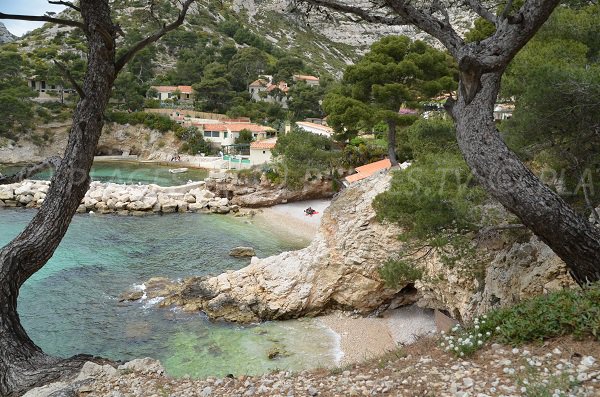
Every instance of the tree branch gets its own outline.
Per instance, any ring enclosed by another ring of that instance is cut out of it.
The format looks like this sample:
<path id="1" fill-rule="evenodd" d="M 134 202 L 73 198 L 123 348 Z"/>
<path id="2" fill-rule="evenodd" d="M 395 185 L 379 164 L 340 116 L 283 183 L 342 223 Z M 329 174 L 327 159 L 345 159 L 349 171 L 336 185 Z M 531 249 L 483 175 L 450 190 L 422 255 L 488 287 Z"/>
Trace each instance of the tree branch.
<path id="1" fill-rule="evenodd" d="M 381 15 L 373 14 L 371 10 L 367 10 L 362 8 L 344 4 L 331 0 L 299 0 L 298 3 L 306 3 L 340 12 L 354 15 L 359 17 L 361 20 L 372 23 L 382 24 L 395 26 L 396 25 L 407 25 L 408 22 L 399 17 L 392 18 Z"/>
<path id="2" fill-rule="evenodd" d="M 7 14 L 0 12 L 0 19 L 23 20 L 28 21 L 47 22 L 54 23 L 62 25 L 70 26 L 79 28 L 84 29 L 84 25 L 82 22 L 64 19 L 49 17 L 51 16 L 35 16 L 25 15 Z"/>
<path id="3" fill-rule="evenodd" d="M 0 176 L 0 185 L 3 185 L 21 182 L 22 181 L 38 173 L 50 168 L 57 168 L 62 160 L 59 156 L 53 156 L 41 162 L 24 168 L 16 174 L 8 176 Z"/>
<path id="4" fill-rule="evenodd" d="M 476 14 L 490 22 L 496 26 L 498 21 L 497 16 L 486 8 L 477 0 L 468 0 L 468 5 Z"/>
<path id="5" fill-rule="evenodd" d="M 49 5 L 50 4 L 63 5 L 68 7 L 78 12 L 81 12 L 81 9 L 77 6 L 71 2 L 67 1 L 56 1 L 48 0 Z"/>
<path id="6" fill-rule="evenodd" d="M 400 16 L 415 26 L 423 30 L 440 41 L 450 52 L 454 57 L 458 59 L 460 49 L 464 46 L 464 42 L 448 21 L 442 21 L 431 15 L 416 8 L 411 4 L 411 0 L 384 0 L 385 3 Z"/>
<path id="7" fill-rule="evenodd" d="M 79 95 L 81 99 L 84 99 L 86 96 L 82 88 L 76 81 L 71 74 L 64 64 L 61 63 L 55 60 L 54 61 L 55 64 L 63 74 L 69 81 Z"/>
<path id="8" fill-rule="evenodd" d="M 177 19 L 168 25 L 163 25 L 163 27 L 151 35 L 135 44 L 115 62 L 115 73 L 118 73 L 124 67 L 127 62 L 133 58 L 136 53 L 148 45 L 158 40 L 164 35 L 180 26 L 183 22 L 190 6 L 195 0 L 186 0 L 183 4 L 181 10 Z"/>

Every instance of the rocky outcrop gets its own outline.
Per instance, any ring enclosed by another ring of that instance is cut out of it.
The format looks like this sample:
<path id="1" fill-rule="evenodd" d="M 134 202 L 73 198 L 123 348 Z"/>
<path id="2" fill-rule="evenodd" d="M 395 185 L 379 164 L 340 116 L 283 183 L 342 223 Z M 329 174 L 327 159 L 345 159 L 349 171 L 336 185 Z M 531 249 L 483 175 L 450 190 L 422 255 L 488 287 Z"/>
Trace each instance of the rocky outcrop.
<path id="1" fill-rule="evenodd" d="M 332 308 L 339 308 L 368 313 L 390 306 L 400 306 L 417 302 L 420 306 L 444 310 L 455 318 L 466 321 L 495 307 L 512 304 L 525 298 L 574 285 L 563 262 L 544 244 L 534 237 L 526 237 L 517 242 L 508 240 L 479 246 L 475 260 L 482 265 L 477 268 L 465 264 L 449 266 L 433 254 L 422 265 L 423 275 L 420 280 L 392 289 L 385 286 L 378 273 L 380 266 L 401 249 L 402 244 L 398 238 L 402 231 L 395 225 L 378 222 L 371 204 L 374 197 L 389 186 L 390 176 L 383 174 L 366 179 L 343 191 L 324 213 L 321 225 L 316 236 L 307 248 L 262 259 L 253 257 L 249 266 L 237 271 L 229 271 L 214 277 L 197 277 L 176 281 L 147 282 L 146 297 L 164 297 L 160 306 L 177 305 L 188 311 L 203 311 L 211 318 L 242 322 L 288 318 L 319 314 Z"/>
<path id="2" fill-rule="evenodd" d="M 401 289 L 387 289 L 376 271 L 402 244 L 397 237 L 400 231 L 397 227 L 377 221 L 371 204 L 374 197 L 389 187 L 390 177 L 386 176 L 364 181 L 346 190 L 335 199 L 323 215 L 321 226 L 316 236 L 307 248 L 262 259 L 254 257 L 248 267 L 209 278 L 191 278 L 165 286 L 164 282 L 158 284 L 158 288 L 147 285 L 148 296 L 164 296 L 161 306 L 178 305 L 189 311 L 203 310 L 211 317 L 230 321 L 249 322 L 265 319 L 280 319 L 317 314 L 331 308 L 346 308 L 366 313 L 395 297 Z"/>
<path id="3" fill-rule="evenodd" d="M 235 247 L 230 250 L 229 255 L 235 257 L 241 258 L 242 257 L 252 257 L 256 255 L 255 249 L 251 247 L 245 247 L 241 246 L 239 247 Z"/>
<path id="4" fill-rule="evenodd" d="M 204 182 L 196 182 L 180 186 L 166 187 L 161 187 L 157 185 L 125 185 L 110 183 L 92 182 L 89 189 L 77 210 L 79 213 L 96 212 L 103 214 L 115 213 L 121 215 L 143 215 L 151 213 L 200 212 L 208 212 L 226 214 L 232 211 L 237 212 L 239 207 L 231 204 L 227 198 L 216 197 L 213 193 L 206 189 Z M 48 191 L 50 183 L 49 181 L 39 181 L 27 180 L 20 183 L 0 186 L 0 207 L 20 207 L 35 208 L 42 205 Z"/>
<path id="5" fill-rule="evenodd" d="M 4 24 L 0 22 L 0 44 L 1 44 L 9 43 L 14 41 L 18 38 L 17 37 L 8 31 L 8 30 Z"/>
<path id="6" fill-rule="evenodd" d="M 317 178 L 311 181 L 306 181 L 302 189 L 292 190 L 284 186 L 272 183 L 263 175 L 259 177 L 251 178 L 246 178 L 240 177 L 236 174 L 227 174 L 219 178 L 214 177 L 205 179 L 207 188 L 220 197 L 226 197 L 230 199 L 232 204 L 250 208 L 266 207 L 289 202 L 317 199 L 331 198 L 335 193 L 332 181 L 324 178 Z"/>
<path id="7" fill-rule="evenodd" d="M 476 270 L 466 271 L 445 266 L 437 257 L 426 262 L 425 272 L 428 276 L 414 284 L 422 295 L 419 304 L 427 307 L 447 310 L 453 317 L 464 321 L 468 321 L 487 312 L 493 308 L 515 304 L 523 299 L 576 285 L 564 263 L 550 248 L 534 236 L 530 236 L 526 241 L 513 243 L 499 250 L 481 250 L 480 255 L 487 264 L 478 277 Z"/>

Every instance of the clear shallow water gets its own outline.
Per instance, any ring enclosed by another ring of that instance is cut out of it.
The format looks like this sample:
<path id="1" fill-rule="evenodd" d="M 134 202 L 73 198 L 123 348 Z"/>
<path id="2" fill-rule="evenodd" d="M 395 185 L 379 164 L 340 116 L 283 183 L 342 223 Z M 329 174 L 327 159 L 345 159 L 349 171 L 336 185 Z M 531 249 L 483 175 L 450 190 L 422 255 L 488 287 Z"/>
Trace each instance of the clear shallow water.
<path id="1" fill-rule="evenodd" d="M 245 245 L 255 246 L 259 258 L 296 247 L 265 230 L 257 228 L 240 219 L 213 215 L 191 214 L 175 214 L 167 216 L 128 217 L 77 215 L 63 241 L 51 260 L 23 286 L 19 299 L 19 312 L 24 326 L 34 341 L 48 353 L 65 357 L 79 353 L 87 353 L 122 360 L 150 356 L 161 360 L 170 374 L 176 376 L 189 375 L 199 377 L 212 375 L 223 376 L 227 374 L 257 374 L 276 369 L 296 370 L 334 364 L 333 339 L 330 333 L 310 320 L 270 323 L 246 327 L 210 322 L 201 315 L 154 307 L 149 302 L 133 303 L 119 303 L 117 298 L 121 293 L 153 276 L 179 277 L 219 273 L 227 269 L 237 269 L 246 265 L 248 260 L 230 258 L 228 252 L 231 247 Z M 0 214 L 0 246 L 18 234 L 34 214 L 33 210 L 1 209 Z M 289 354 L 275 360 L 267 359 L 268 352 L 274 348 Z"/>
<path id="2" fill-rule="evenodd" d="M 173 163 L 173 166 L 164 166 L 148 163 L 143 163 L 115 161 L 111 162 L 95 162 L 90 172 L 91 177 L 93 181 L 120 183 L 123 184 L 157 184 L 161 186 L 173 186 L 185 184 L 188 180 L 201 181 L 205 179 L 208 175 L 208 170 L 190 168 L 186 173 L 173 174 L 169 172 L 169 168 L 179 168 L 178 163 Z M 0 165 L 0 173 L 11 174 L 19 171 L 22 167 L 11 165 Z M 36 175 L 33 179 L 49 180 L 51 176 L 51 171 L 46 171 Z"/>

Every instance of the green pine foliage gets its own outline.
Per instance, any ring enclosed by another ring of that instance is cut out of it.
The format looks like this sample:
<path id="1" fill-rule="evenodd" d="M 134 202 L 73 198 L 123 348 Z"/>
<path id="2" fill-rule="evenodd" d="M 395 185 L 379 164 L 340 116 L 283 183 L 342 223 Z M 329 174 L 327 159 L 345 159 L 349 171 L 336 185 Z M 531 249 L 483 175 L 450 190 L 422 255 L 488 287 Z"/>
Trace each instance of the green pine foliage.
<path id="1" fill-rule="evenodd" d="M 279 136 L 273 154 L 277 158 L 275 170 L 279 180 L 283 180 L 286 186 L 292 189 L 301 189 L 307 179 L 313 178 L 325 175 L 333 175 L 334 170 L 340 162 L 341 152 L 335 149 L 334 142 L 329 138 L 298 129 L 294 129 L 289 133 Z"/>

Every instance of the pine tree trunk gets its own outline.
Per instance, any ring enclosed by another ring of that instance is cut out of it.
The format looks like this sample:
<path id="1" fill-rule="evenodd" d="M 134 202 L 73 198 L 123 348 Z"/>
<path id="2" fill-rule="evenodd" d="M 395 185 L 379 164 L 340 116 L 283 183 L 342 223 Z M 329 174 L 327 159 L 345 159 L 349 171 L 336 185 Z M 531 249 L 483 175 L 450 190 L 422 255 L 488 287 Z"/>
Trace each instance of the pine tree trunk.
<path id="1" fill-rule="evenodd" d="M 109 98 L 115 75 L 115 29 L 111 19 L 108 0 L 81 0 L 80 5 L 89 47 L 88 54 L 88 69 L 84 78 L 83 90 L 86 97 L 80 99 L 74 112 L 73 123 L 63 160 L 57 169 L 44 203 L 24 231 L 0 251 L 0 396 L 20 395 L 26 389 L 72 374 L 84 363 L 83 359 L 63 360 L 47 356 L 30 339 L 21 325 L 17 311 L 17 301 L 19 290 L 23 283 L 44 265 L 57 248 L 89 186 L 89 171 L 93 161 L 95 149 L 103 126 L 103 114 Z"/>
<path id="2" fill-rule="evenodd" d="M 574 279 L 581 285 L 600 280 L 600 230 L 576 212 L 560 197 L 536 177 L 503 142 L 493 120 L 493 110 L 499 90 L 502 72 L 486 73 L 481 78 L 481 85 L 471 102 L 467 103 L 464 95 L 459 96 L 451 111 L 457 125 L 457 138 L 461 152 L 479 182 L 490 194 L 514 214 L 558 255 L 567 265 Z M 460 92 L 469 92 L 471 87 L 461 87 Z"/>
<path id="3" fill-rule="evenodd" d="M 397 125 L 395 120 L 387 120 L 388 128 L 388 156 L 392 166 L 397 166 L 398 162 L 396 154 L 396 127 Z"/>

